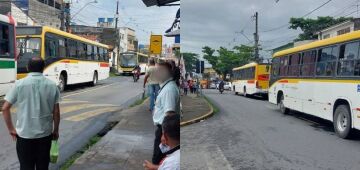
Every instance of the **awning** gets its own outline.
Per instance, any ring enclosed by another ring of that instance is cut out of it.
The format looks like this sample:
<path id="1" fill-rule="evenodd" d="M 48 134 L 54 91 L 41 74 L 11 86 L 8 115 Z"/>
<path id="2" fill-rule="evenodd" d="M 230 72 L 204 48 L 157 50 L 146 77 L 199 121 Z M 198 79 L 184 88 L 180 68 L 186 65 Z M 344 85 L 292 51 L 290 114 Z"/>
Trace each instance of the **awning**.
<path id="1" fill-rule="evenodd" d="M 172 3 L 180 1 L 181 0 L 142 0 L 147 7 L 153 6 L 157 5 L 155 6 L 164 6 L 175 5 L 173 4 Z"/>

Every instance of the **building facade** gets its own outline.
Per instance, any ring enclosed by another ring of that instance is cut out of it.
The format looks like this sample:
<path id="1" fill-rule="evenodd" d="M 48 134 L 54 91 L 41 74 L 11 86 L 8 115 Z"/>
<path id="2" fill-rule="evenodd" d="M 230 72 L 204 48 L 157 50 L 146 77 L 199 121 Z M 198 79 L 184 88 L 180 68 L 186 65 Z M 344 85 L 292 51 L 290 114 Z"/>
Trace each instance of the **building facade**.
<path id="1" fill-rule="evenodd" d="M 320 31 L 316 33 L 318 35 L 318 39 L 320 40 L 329 38 L 348 33 L 354 31 L 360 30 L 360 18 L 356 18 L 349 20 L 333 26 L 327 28 Z"/>
<path id="2" fill-rule="evenodd" d="M 14 17 L 18 24 L 19 25 L 27 25 L 34 26 L 32 25 L 43 26 L 48 26 L 56 28 L 60 28 L 61 22 L 60 17 L 61 9 L 61 5 L 63 2 L 63 0 L 17 0 L 10 3 L 8 2 L 4 2 L 0 3 L 0 14 L 4 14 L 11 13 Z"/>

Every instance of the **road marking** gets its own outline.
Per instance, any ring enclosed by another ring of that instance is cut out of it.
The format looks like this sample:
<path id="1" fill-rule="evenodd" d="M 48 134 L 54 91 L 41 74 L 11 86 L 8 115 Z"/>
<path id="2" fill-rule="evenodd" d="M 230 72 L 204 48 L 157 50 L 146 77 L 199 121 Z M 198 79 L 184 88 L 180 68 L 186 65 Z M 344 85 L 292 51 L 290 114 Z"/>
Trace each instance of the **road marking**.
<path id="1" fill-rule="evenodd" d="M 80 104 L 78 105 L 74 105 L 70 106 L 60 107 L 60 110 L 61 114 L 69 113 L 72 112 L 84 109 L 86 109 L 94 107 L 113 107 L 117 105 L 107 104 Z"/>
<path id="2" fill-rule="evenodd" d="M 215 146 L 211 148 L 214 149 L 211 153 L 213 154 L 207 154 L 205 155 L 207 162 L 206 160 L 207 168 L 210 170 L 216 170 L 219 168 L 220 168 L 221 165 L 221 169 L 228 170 L 233 170 L 233 169 L 227 159 L 218 145 L 215 145 Z"/>
<path id="3" fill-rule="evenodd" d="M 89 89 L 91 90 L 86 90 L 78 92 L 63 96 L 62 98 L 65 98 L 76 95 L 89 92 L 93 91 L 107 87 L 108 87 L 115 84 L 120 84 L 118 83 L 111 83 L 111 84 L 103 86 L 97 88 Z"/>
<path id="4" fill-rule="evenodd" d="M 80 121 L 99 115 L 105 113 L 116 111 L 120 109 L 119 107 L 113 107 L 111 108 L 103 108 L 90 111 L 86 112 L 73 116 L 68 117 L 63 120 L 74 121 Z"/>
<path id="5" fill-rule="evenodd" d="M 67 104 L 72 103 L 70 104 L 75 103 L 87 103 L 90 101 L 82 101 L 68 100 L 64 100 L 59 103 L 61 104 Z"/>

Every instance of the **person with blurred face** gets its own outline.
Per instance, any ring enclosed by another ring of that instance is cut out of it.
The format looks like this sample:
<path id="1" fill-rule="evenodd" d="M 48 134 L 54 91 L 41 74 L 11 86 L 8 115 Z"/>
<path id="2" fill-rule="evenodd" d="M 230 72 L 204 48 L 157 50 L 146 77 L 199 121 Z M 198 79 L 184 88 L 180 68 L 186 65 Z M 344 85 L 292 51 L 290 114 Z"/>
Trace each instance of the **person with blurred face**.
<path id="1" fill-rule="evenodd" d="M 149 61 L 149 66 L 147 70 L 146 71 L 143 87 L 145 88 L 147 83 L 147 88 L 150 99 L 150 111 L 152 112 L 154 109 L 155 102 L 159 88 L 159 86 L 158 82 L 155 77 L 156 66 L 154 65 L 156 64 L 154 59 L 152 57 Z"/>
<path id="2" fill-rule="evenodd" d="M 142 165 L 148 170 L 179 170 L 180 168 L 180 115 L 175 113 L 176 112 L 168 112 L 168 115 L 164 118 L 162 127 L 162 131 L 163 131 L 161 139 L 161 143 L 159 146 L 161 150 L 166 156 L 161 162 L 160 165 L 155 165 L 149 162 L 150 161 L 144 161 L 146 162 Z"/>
<path id="3" fill-rule="evenodd" d="M 156 127 L 154 144 L 154 148 L 152 160 L 152 164 L 159 165 L 160 161 L 163 159 L 164 155 L 160 150 L 159 145 L 161 142 L 162 129 L 162 125 L 164 118 L 168 113 L 173 112 L 179 115 L 180 111 L 180 95 L 179 90 L 177 85 L 173 79 L 172 67 L 170 63 L 165 62 L 157 64 L 157 70 L 155 76 L 160 85 L 160 89 L 156 100 L 153 115 L 153 122 Z"/>

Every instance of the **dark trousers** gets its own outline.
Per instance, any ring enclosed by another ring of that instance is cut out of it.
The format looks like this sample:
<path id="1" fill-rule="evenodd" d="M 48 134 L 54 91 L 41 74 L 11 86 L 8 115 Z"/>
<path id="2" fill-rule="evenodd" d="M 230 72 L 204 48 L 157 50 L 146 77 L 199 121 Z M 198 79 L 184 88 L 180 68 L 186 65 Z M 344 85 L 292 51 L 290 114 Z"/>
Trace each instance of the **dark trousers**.
<path id="1" fill-rule="evenodd" d="M 50 151 L 51 145 L 52 135 L 46 137 L 34 139 L 28 139 L 22 138 L 18 136 L 17 138 L 16 147 L 18 157 L 20 164 L 20 170 L 48 170 L 49 163 L 50 159 Z"/>
<path id="2" fill-rule="evenodd" d="M 161 151 L 159 147 L 160 143 L 161 143 L 162 129 L 161 125 L 157 125 L 157 130 L 156 128 L 155 134 L 154 147 L 152 161 L 153 164 L 159 165 L 161 161 L 165 156 Z"/>
<path id="3" fill-rule="evenodd" d="M 184 93 L 186 96 L 188 92 L 188 88 L 184 88 Z"/>

